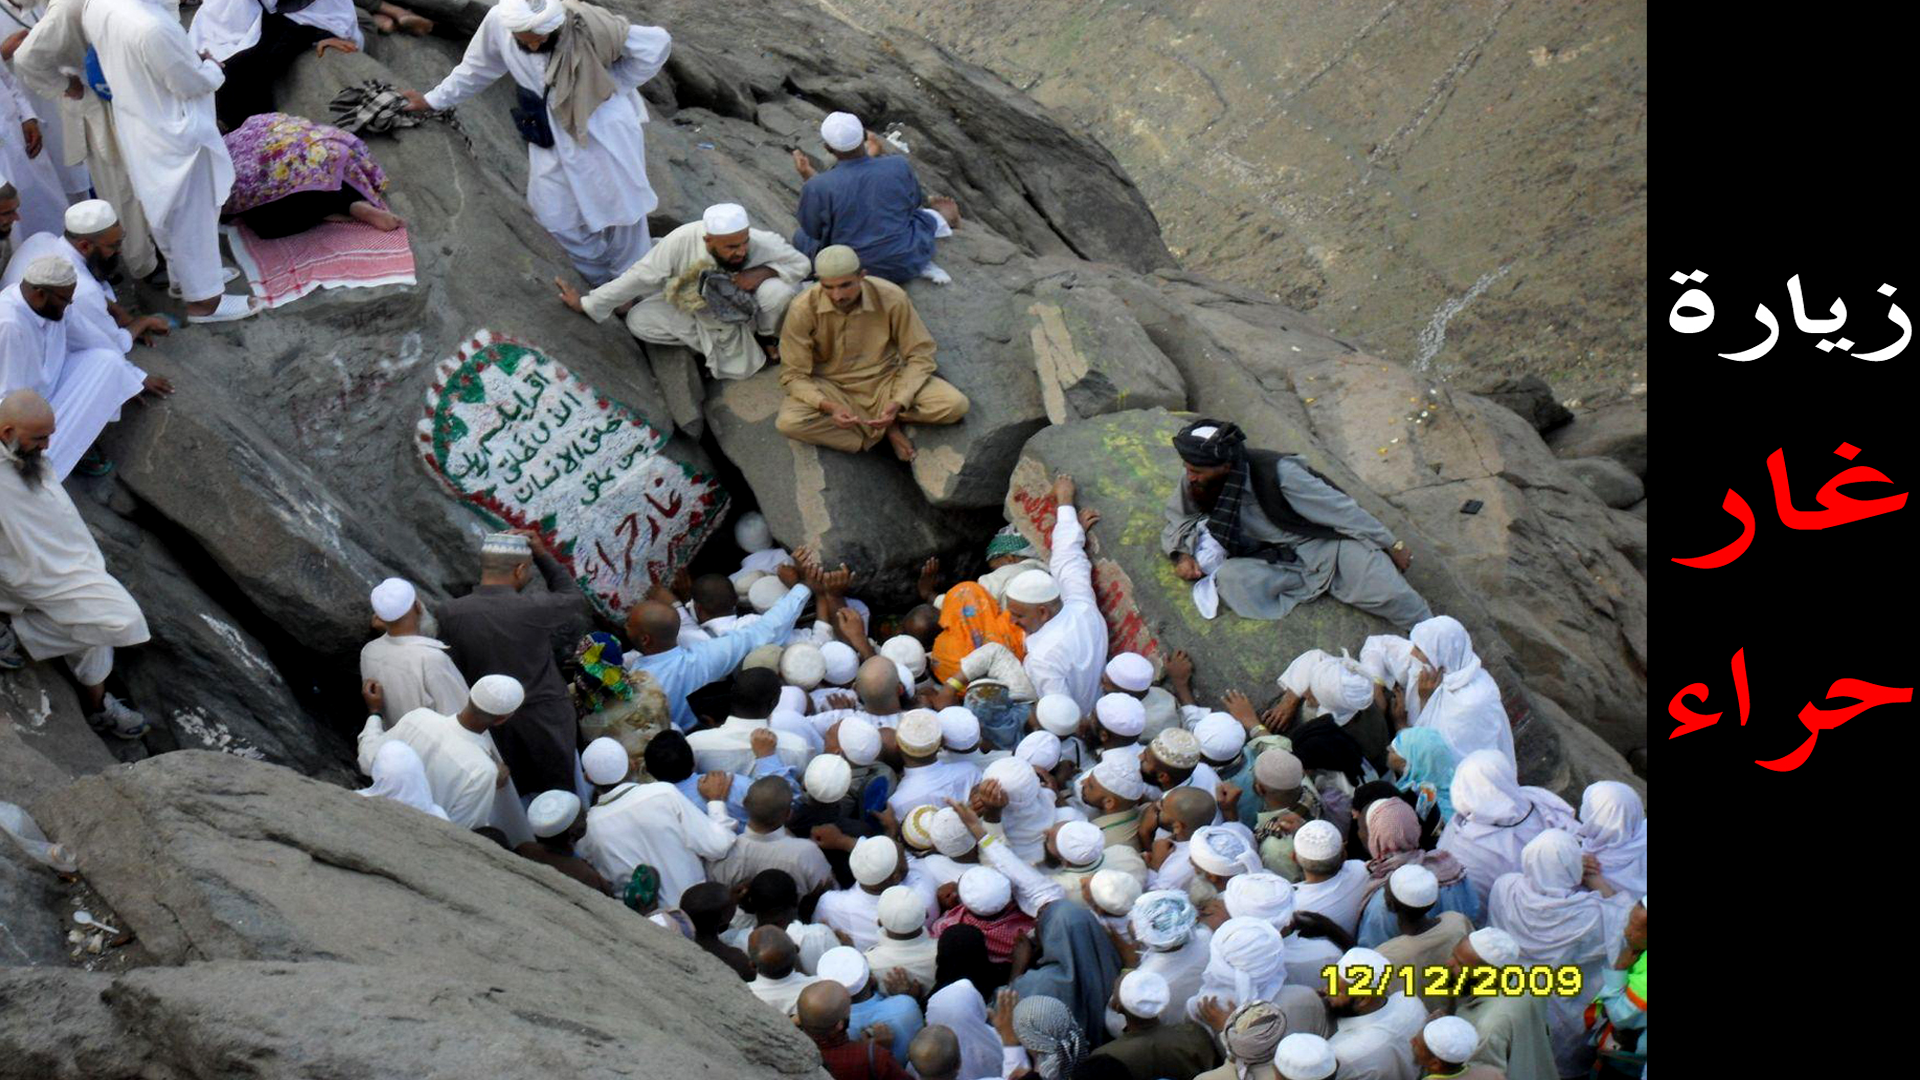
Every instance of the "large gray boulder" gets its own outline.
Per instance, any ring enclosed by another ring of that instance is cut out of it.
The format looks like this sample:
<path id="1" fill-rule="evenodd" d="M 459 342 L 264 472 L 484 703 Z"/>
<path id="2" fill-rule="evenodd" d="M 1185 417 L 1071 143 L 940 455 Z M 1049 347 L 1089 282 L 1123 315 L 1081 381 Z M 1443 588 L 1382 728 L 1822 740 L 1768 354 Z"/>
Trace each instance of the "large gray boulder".
<path id="1" fill-rule="evenodd" d="M 754 998 L 731 971 L 692 943 L 567 877 L 436 818 L 233 755 L 181 751 L 80 781 L 39 802 L 38 817 L 51 836 L 75 848 L 88 881 L 142 945 L 152 965 L 116 977 L 69 971 L 0 972 L 0 1076 L 81 1077 L 134 1074 L 173 1077 L 551 1075 L 673 1078 L 822 1076 L 813 1046 L 784 1016 Z"/>

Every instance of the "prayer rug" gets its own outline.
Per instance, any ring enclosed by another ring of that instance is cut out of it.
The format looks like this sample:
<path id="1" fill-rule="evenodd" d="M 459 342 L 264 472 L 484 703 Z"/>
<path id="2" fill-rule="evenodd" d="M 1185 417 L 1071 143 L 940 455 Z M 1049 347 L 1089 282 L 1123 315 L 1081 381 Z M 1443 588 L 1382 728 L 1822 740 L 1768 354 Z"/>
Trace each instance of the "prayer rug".
<path id="1" fill-rule="evenodd" d="M 415 263 L 405 226 L 388 232 L 357 222 L 324 222 L 314 228 L 280 239 L 261 239 L 240 223 L 225 227 L 230 249 L 252 290 L 268 309 L 294 301 L 321 287 L 369 287 L 392 284 L 416 284 Z"/>
<path id="2" fill-rule="evenodd" d="M 536 528 L 600 613 L 619 624 L 655 583 L 667 583 L 677 570 L 688 565 L 726 511 L 728 496 L 715 480 L 661 453 L 671 434 L 658 431 L 626 405 L 607 397 L 531 345 L 481 329 L 452 357 L 439 362 L 418 428 L 417 445 L 429 469 L 452 493 L 497 528 Z"/>

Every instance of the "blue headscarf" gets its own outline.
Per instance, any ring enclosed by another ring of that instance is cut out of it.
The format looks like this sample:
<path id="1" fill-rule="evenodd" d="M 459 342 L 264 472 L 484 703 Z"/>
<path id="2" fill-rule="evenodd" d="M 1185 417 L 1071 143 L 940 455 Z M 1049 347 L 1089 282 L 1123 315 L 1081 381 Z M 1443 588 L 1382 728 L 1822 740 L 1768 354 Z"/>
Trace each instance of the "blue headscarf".
<path id="1" fill-rule="evenodd" d="M 1399 790 L 1414 792 L 1417 796 L 1416 813 L 1424 823 L 1433 806 L 1439 806 L 1441 823 L 1451 820 L 1453 812 L 1450 792 L 1455 764 L 1452 750 L 1438 730 L 1430 727 L 1410 727 L 1400 731 L 1390 743 L 1391 749 L 1407 762 L 1406 773 L 1393 781 Z"/>
<path id="2" fill-rule="evenodd" d="M 1058 900 L 1048 904 L 1041 912 L 1035 929 L 1041 955 L 1039 961 L 1011 984 L 1023 1003 L 1033 997 L 1052 997 L 1066 1006 L 1090 1048 L 1108 1041 L 1105 1013 L 1115 982 L 1121 974 L 1120 958 L 1101 921 L 1086 908 L 1070 901 Z"/>

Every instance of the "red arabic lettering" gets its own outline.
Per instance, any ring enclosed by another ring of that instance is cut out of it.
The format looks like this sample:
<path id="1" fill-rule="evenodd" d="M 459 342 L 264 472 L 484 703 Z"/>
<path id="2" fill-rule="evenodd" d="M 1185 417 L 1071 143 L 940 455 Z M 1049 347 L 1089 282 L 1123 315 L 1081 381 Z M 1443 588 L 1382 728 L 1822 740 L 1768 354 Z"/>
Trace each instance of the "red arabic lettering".
<path id="1" fill-rule="evenodd" d="M 1795 750 L 1782 757 L 1769 760 L 1756 759 L 1755 764 L 1776 771 L 1791 771 L 1806 761 L 1815 746 L 1819 732 L 1840 726 L 1857 715 L 1879 705 L 1912 701 L 1913 689 L 1886 687 L 1857 679 L 1844 678 L 1833 681 L 1825 696 L 1829 699 L 1851 697 L 1857 704 L 1838 709 L 1819 709 L 1809 700 L 1797 715 L 1810 734 Z M 1670 740 L 1717 723 L 1723 714 L 1697 712 L 1686 703 L 1690 699 L 1705 706 L 1710 691 L 1706 683 L 1696 682 L 1684 686 L 1669 702 L 1668 714 L 1681 725 L 1668 736 Z M 1740 714 L 1740 722 L 1743 727 L 1749 715 L 1750 705 L 1746 667 L 1743 648 L 1736 651 L 1730 663 Z"/>
<path id="2" fill-rule="evenodd" d="M 1825 509 L 1811 512 L 1793 506 L 1785 469 L 1783 448 L 1777 448 L 1766 459 L 1777 514 L 1785 527 L 1798 530 L 1821 530 L 1889 513 L 1905 507 L 1908 492 L 1874 499 L 1856 499 L 1839 491 L 1842 486 L 1868 482 L 1893 483 L 1885 474 L 1866 466 L 1851 466 L 1832 477 L 1815 495 L 1815 501 Z M 1745 499 L 1730 487 L 1721 507 L 1743 524 L 1742 535 L 1726 547 L 1703 556 L 1671 559 L 1675 563 L 1698 568 L 1717 568 L 1730 564 L 1744 554 L 1754 537 L 1754 514 Z M 1861 450 L 1844 441 L 1833 453 L 1851 461 Z"/>

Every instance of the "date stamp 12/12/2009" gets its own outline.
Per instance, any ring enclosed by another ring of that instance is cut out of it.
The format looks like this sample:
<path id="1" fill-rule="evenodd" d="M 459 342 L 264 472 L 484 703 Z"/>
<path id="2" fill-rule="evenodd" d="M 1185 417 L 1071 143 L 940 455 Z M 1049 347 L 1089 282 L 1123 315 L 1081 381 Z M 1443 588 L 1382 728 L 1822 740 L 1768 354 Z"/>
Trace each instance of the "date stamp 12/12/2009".
<path id="1" fill-rule="evenodd" d="M 1446 965 L 1432 965 L 1417 968 L 1411 965 L 1391 965 L 1377 972 L 1370 966 L 1354 965 L 1343 969 L 1336 965 L 1327 965 L 1322 971 L 1329 995 L 1385 996 L 1399 991 L 1411 996 L 1575 996 L 1581 992 L 1584 978 L 1578 965 L 1487 966 L 1464 966 L 1457 969 Z"/>

